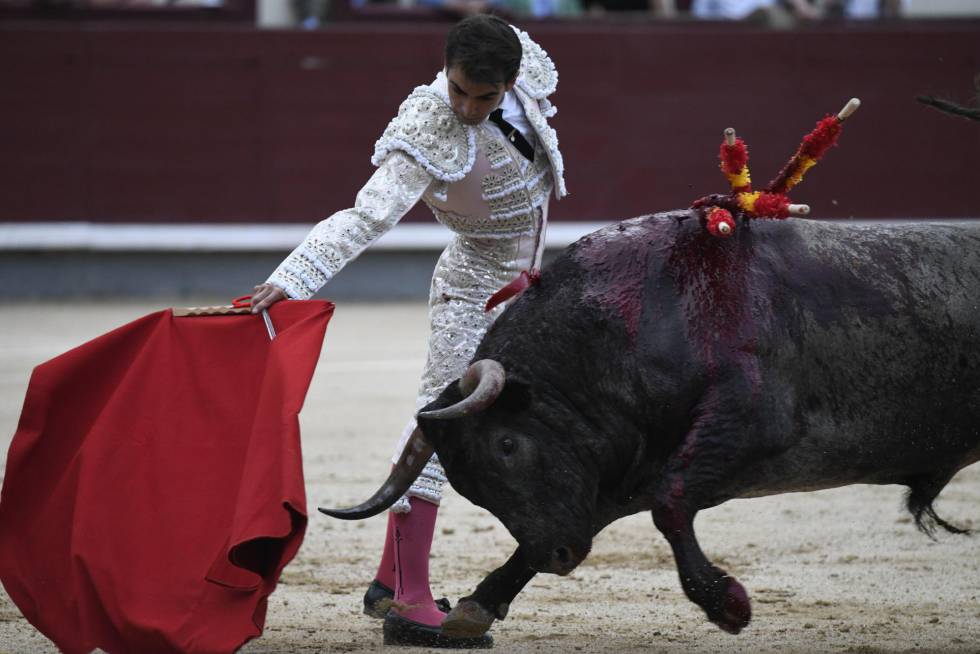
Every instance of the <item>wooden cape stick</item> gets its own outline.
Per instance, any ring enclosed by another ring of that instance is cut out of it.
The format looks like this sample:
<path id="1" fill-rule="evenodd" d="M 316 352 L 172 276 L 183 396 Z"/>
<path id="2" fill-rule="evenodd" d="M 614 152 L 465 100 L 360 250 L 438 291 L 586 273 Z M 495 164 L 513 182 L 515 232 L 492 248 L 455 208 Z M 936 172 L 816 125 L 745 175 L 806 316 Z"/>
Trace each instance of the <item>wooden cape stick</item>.
<path id="1" fill-rule="evenodd" d="M 192 317 L 205 316 L 228 315 L 251 314 L 251 308 L 247 306 L 241 307 L 230 305 L 221 305 L 219 306 L 189 307 L 172 307 L 172 314 L 176 317 Z"/>
<path id="2" fill-rule="evenodd" d="M 174 306 L 171 310 L 174 317 L 195 317 L 229 315 L 250 315 L 252 311 L 250 306 L 222 305 L 218 306 L 194 307 L 179 308 Z M 277 333 L 267 309 L 261 312 L 270 340 L 274 340 Z"/>

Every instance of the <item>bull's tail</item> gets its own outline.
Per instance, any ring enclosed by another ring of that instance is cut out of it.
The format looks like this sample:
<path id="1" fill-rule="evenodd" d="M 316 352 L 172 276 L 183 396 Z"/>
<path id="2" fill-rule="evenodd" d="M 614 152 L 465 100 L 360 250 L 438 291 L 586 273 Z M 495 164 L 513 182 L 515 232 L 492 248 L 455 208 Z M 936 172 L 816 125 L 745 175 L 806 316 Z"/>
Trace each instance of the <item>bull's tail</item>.
<path id="1" fill-rule="evenodd" d="M 952 477 L 944 475 L 941 479 L 934 476 L 924 476 L 912 478 L 905 483 L 909 488 L 906 498 L 906 506 L 912 514 L 918 529 L 932 539 L 936 540 L 935 534 L 938 526 L 951 534 L 970 535 L 970 530 L 956 526 L 939 517 L 934 508 L 933 503 L 939 494 Z"/>

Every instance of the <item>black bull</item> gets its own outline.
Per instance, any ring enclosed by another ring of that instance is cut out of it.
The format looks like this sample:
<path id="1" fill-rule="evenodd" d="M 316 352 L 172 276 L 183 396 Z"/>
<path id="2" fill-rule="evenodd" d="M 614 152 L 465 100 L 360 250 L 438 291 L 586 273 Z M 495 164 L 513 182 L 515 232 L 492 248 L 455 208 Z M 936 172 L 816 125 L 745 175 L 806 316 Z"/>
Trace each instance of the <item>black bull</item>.
<path id="1" fill-rule="evenodd" d="M 725 241 L 709 236 L 690 212 L 674 212 L 625 221 L 580 239 L 545 269 L 541 279 L 505 312 L 486 335 L 474 359 L 499 361 L 507 379 L 476 407 L 465 406 L 474 384 L 454 383 L 421 412 L 411 451 L 376 497 L 342 517 L 361 517 L 381 511 L 402 493 L 431 446 L 438 454 L 454 489 L 501 520 L 520 545 L 511 558 L 458 604 L 443 626 L 447 634 L 470 635 L 484 632 L 537 572 L 568 573 L 587 556 L 594 535 L 619 518 L 647 509 L 672 547 L 684 592 L 720 627 L 735 634 L 750 622 L 750 604 L 743 586 L 705 558 L 692 528 L 696 512 L 732 499 L 861 483 L 907 485 L 907 505 L 921 530 L 959 530 L 937 516 L 931 504 L 955 473 L 980 457 L 980 228 L 968 225 L 857 225 L 798 220 L 751 222 Z M 463 402 L 464 410 L 450 420 L 431 413 Z"/>

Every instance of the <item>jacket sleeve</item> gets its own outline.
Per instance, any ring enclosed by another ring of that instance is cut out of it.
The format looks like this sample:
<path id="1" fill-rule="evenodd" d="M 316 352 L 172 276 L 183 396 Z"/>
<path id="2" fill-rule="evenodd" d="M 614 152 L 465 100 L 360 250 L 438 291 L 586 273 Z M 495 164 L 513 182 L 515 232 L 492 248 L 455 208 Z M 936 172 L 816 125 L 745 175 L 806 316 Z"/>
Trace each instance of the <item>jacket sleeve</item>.
<path id="1" fill-rule="evenodd" d="M 433 181 L 433 177 L 414 159 L 400 151 L 393 151 L 385 159 L 357 195 L 354 207 L 336 213 L 316 225 L 304 240 L 274 271 L 267 282 L 281 288 L 290 299 L 309 299 L 340 270 L 364 251 L 367 247 L 395 225 L 419 200 Z"/>

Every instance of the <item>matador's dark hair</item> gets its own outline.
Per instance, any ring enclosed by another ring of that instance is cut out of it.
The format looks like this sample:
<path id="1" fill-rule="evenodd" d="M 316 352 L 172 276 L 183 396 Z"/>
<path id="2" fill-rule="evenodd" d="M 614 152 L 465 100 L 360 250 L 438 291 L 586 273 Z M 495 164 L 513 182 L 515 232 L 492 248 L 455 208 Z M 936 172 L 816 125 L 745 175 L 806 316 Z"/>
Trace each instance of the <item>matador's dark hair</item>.
<path id="1" fill-rule="evenodd" d="M 468 79 L 474 82 L 489 84 L 505 84 L 516 78 L 520 65 L 522 54 L 522 49 L 520 41 L 513 29 L 503 20 L 496 16 L 480 14 L 465 18 L 455 25 L 448 34 L 445 52 L 445 61 L 447 70 L 454 66 L 459 66 Z"/>

